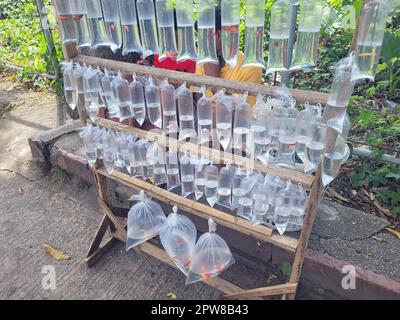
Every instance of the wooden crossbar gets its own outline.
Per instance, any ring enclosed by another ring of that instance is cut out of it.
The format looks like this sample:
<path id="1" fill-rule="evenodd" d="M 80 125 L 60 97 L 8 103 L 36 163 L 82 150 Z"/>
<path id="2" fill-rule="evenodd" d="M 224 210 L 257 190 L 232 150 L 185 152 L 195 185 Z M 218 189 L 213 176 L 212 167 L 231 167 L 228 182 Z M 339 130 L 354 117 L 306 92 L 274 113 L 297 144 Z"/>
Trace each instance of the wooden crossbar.
<path id="1" fill-rule="evenodd" d="M 232 294 L 224 296 L 228 299 L 249 299 L 253 298 L 270 296 L 292 294 L 296 292 L 297 287 L 297 283 L 288 283 L 284 284 L 258 288 L 254 289 L 246 290 Z"/>
<path id="2" fill-rule="evenodd" d="M 224 152 L 217 150 L 204 147 L 188 142 L 181 141 L 152 132 L 147 131 L 109 120 L 105 119 L 99 119 L 92 123 L 111 129 L 136 135 L 137 137 L 145 139 L 149 141 L 156 141 L 160 146 L 170 148 L 177 151 L 187 152 L 193 155 L 201 156 L 212 161 L 214 163 L 235 164 L 244 168 L 252 169 L 267 174 L 272 174 L 280 177 L 285 180 L 290 180 L 295 183 L 301 183 L 304 188 L 309 189 L 311 186 L 314 176 L 294 170 L 273 165 L 264 165 L 254 160 Z"/>
<path id="3" fill-rule="evenodd" d="M 120 71 L 131 74 L 133 73 L 144 76 L 151 76 L 156 79 L 161 80 L 168 78 L 169 82 L 176 85 L 182 85 L 185 81 L 188 85 L 199 86 L 205 85 L 206 87 L 215 91 L 224 88 L 230 93 L 237 93 L 242 94 L 247 91 L 251 95 L 257 95 L 258 93 L 269 96 L 273 95 L 279 87 L 275 86 L 269 86 L 262 84 L 249 83 L 218 78 L 207 76 L 202 76 L 190 73 L 181 72 L 156 68 L 135 64 L 81 55 L 73 57 L 74 61 L 104 68 L 115 71 Z M 294 99 L 299 103 L 311 102 L 314 103 L 326 104 L 328 95 L 326 93 L 293 89 L 289 89 Z"/>

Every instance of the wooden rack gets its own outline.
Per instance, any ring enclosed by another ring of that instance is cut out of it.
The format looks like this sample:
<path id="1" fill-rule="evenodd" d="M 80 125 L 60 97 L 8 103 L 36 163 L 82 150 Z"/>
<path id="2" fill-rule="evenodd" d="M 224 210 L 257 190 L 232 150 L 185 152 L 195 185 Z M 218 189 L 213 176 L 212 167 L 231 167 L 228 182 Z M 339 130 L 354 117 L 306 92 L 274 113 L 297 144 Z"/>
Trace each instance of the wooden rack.
<path id="1" fill-rule="evenodd" d="M 123 220 L 127 216 L 112 211 L 112 204 L 108 181 L 112 180 L 136 190 L 143 190 L 156 199 L 165 203 L 178 206 L 182 210 L 190 214 L 205 218 L 212 217 L 217 223 L 241 233 L 245 236 L 264 241 L 294 254 L 290 278 L 287 283 L 279 285 L 258 288 L 247 290 L 219 277 L 208 279 L 206 283 L 221 291 L 227 299 L 259 299 L 263 297 L 281 295 L 282 299 L 294 299 L 296 292 L 308 241 L 317 211 L 318 204 L 323 194 L 323 187 L 321 179 L 321 169 L 319 165 L 315 177 L 292 170 L 270 165 L 264 166 L 258 163 L 254 165 L 251 160 L 241 157 L 185 142 L 177 141 L 152 132 L 146 131 L 104 119 L 100 119 L 93 124 L 103 127 L 134 134 L 138 137 L 151 141 L 155 141 L 162 146 L 172 148 L 178 151 L 186 151 L 193 155 L 199 155 L 211 159 L 221 159 L 225 163 L 235 164 L 244 167 L 253 166 L 254 170 L 279 176 L 283 179 L 300 183 L 311 190 L 299 239 L 288 236 L 280 236 L 277 232 L 266 226 L 259 225 L 255 226 L 240 217 L 235 217 L 224 212 L 180 196 L 138 179 L 133 178 L 123 173 L 115 171 L 110 175 L 98 161 L 93 168 L 98 194 L 99 209 L 103 217 L 102 221 L 91 244 L 86 260 L 87 264 L 91 266 L 119 241 L 126 242 L 127 236 L 126 225 Z M 247 90 L 251 96 L 260 93 L 266 95 L 272 95 L 277 87 L 233 81 L 228 81 L 216 78 L 160 69 L 82 55 L 78 55 L 76 48 L 72 45 L 62 47 L 65 59 L 131 74 L 135 72 L 139 76 L 151 76 L 156 79 L 161 80 L 168 78 L 171 84 L 179 85 L 186 81 L 187 84 L 199 87 L 203 85 L 214 90 L 225 88 L 228 93 L 243 93 Z M 136 253 L 146 253 L 175 268 L 178 268 L 163 250 L 147 242 L 135 248 Z M 291 90 L 293 97 L 300 103 L 308 102 L 325 104 L 328 96 L 324 93 L 299 90 Z M 82 122 L 89 122 L 84 111 L 84 106 L 78 106 Z M 110 234 L 108 240 L 101 244 L 108 230 Z"/>

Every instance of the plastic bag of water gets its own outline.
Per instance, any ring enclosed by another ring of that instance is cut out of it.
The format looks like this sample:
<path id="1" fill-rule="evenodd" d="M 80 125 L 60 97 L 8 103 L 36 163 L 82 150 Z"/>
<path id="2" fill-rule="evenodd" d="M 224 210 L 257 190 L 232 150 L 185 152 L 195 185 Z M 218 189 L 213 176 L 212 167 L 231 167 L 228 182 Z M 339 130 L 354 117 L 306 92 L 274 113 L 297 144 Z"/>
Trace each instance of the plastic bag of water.
<path id="1" fill-rule="evenodd" d="M 202 89 L 202 97 L 198 100 L 197 105 L 197 115 L 198 119 L 197 120 L 198 130 L 199 144 L 208 147 L 212 140 L 213 120 L 213 116 L 212 103 L 210 99 L 206 95 L 206 87 L 202 85 L 201 91 Z"/>
<path id="2" fill-rule="evenodd" d="M 62 33 L 62 43 L 65 44 L 73 42 L 76 42 L 77 36 L 76 31 L 76 27 L 74 21 L 74 16 L 73 9 L 71 1 L 67 0 L 56 0 L 55 3 L 56 12 L 59 17 Z"/>
<path id="3" fill-rule="evenodd" d="M 127 238 L 126 247 L 126 251 L 148 240 L 157 235 L 164 226 L 166 220 L 166 216 L 161 207 L 158 203 L 151 201 L 151 197 L 146 196 L 143 190 L 139 193 L 139 202 L 130 209 L 128 213 Z"/>
<path id="4" fill-rule="evenodd" d="M 217 200 L 217 189 L 218 185 L 219 173 L 218 167 L 212 164 L 210 164 L 206 166 L 205 171 L 205 196 L 207 201 L 211 207 L 213 207 Z"/>
<path id="5" fill-rule="evenodd" d="M 224 93 L 220 94 L 216 101 L 217 106 L 216 109 L 216 126 L 217 136 L 222 148 L 226 151 L 231 144 L 232 136 L 233 109 L 233 105 L 232 98 L 224 94 Z"/>
<path id="6" fill-rule="evenodd" d="M 139 29 L 137 19 L 135 0 L 119 0 L 118 2 L 121 22 L 122 28 L 122 39 L 123 37 L 122 54 L 124 56 L 130 53 L 135 52 L 142 53 L 143 50 L 139 35 Z"/>
<path id="7" fill-rule="evenodd" d="M 256 98 L 256 104 L 253 109 L 253 112 L 251 124 L 251 136 L 254 142 L 254 159 L 261 161 L 263 164 L 267 165 L 269 160 L 269 150 L 271 142 L 271 137 L 269 131 L 270 116 L 271 110 L 264 101 L 264 97 L 259 93 Z"/>
<path id="8" fill-rule="evenodd" d="M 197 231 L 193 222 L 186 216 L 178 214 L 178 209 L 175 205 L 172 209 L 172 213 L 169 214 L 165 222 L 165 225 L 160 232 L 160 239 L 163 246 L 168 255 L 172 258 L 177 267 L 187 276 L 196 241 Z"/>
<path id="9" fill-rule="evenodd" d="M 281 235 L 285 232 L 289 222 L 292 208 L 293 201 L 292 199 L 296 191 L 293 185 L 290 180 L 286 183 L 286 187 L 279 192 L 275 211 L 274 220 L 274 224 L 278 231 Z"/>
<path id="10" fill-rule="evenodd" d="M 84 0 L 86 4 L 87 12 L 87 16 L 91 30 L 92 37 L 91 48 L 95 49 L 101 46 L 111 46 L 111 41 L 107 34 L 100 0 Z"/>
<path id="11" fill-rule="evenodd" d="M 178 109 L 179 113 L 179 125 L 180 129 L 179 136 L 179 140 L 192 140 L 192 142 L 197 138 L 197 134 L 194 123 L 194 104 L 193 95 L 191 91 L 187 87 L 186 82 L 178 88 L 176 92 L 177 96 Z"/>
<path id="12" fill-rule="evenodd" d="M 90 124 L 80 129 L 79 135 L 82 139 L 84 144 L 86 158 L 90 167 L 93 167 L 97 159 L 96 144 L 95 134 L 94 127 Z"/>
<path id="13" fill-rule="evenodd" d="M 236 108 L 234 117 L 233 138 L 233 143 L 234 153 L 240 156 L 244 155 L 248 155 L 254 150 L 254 145 L 248 144 L 255 141 L 250 137 L 251 118 L 251 114 L 252 110 L 250 106 L 247 102 L 248 92 L 245 92 L 241 101 Z"/>
<path id="14" fill-rule="evenodd" d="M 112 83 L 112 87 L 118 104 L 119 116 L 120 121 L 123 121 L 132 117 L 131 108 L 132 103 L 131 100 L 130 89 L 128 81 L 122 77 L 122 73 L 120 71 L 114 79 Z"/>
<path id="15" fill-rule="evenodd" d="M 92 37 L 90 28 L 88 23 L 87 16 L 87 11 L 85 2 L 81 0 L 71 0 L 72 11 L 74 16 L 73 16 L 76 28 L 76 46 L 79 48 L 86 47 L 91 45 Z"/>
<path id="16" fill-rule="evenodd" d="M 232 190 L 233 182 L 233 171 L 230 165 L 229 164 L 225 167 L 221 168 L 219 175 L 218 186 L 217 193 L 218 193 L 216 202 L 220 205 L 226 207 L 230 209 L 232 204 L 231 199 Z"/>
<path id="17" fill-rule="evenodd" d="M 178 54 L 177 50 L 175 30 L 174 13 L 174 6 L 172 0 L 156 0 L 155 2 L 157 18 L 159 39 L 160 54 L 158 60 L 162 61 L 167 58 L 176 59 Z"/>
<path id="18" fill-rule="evenodd" d="M 156 24 L 154 4 L 152 0 L 137 0 L 137 9 L 140 28 L 143 50 L 143 57 L 145 58 L 151 55 L 158 54 L 159 52 Z"/>
<path id="19" fill-rule="evenodd" d="M 147 160 L 147 164 L 153 166 L 154 184 L 157 185 L 162 185 L 167 183 L 167 179 L 165 167 L 165 152 L 164 148 L 160 146 L 157 142 L 153 142 L 147 150 L 146 158 Z"/>
<path id="20" fill-rule="evenodd" d="M 163 117 L 163 130 L 166 135 L 176 138 L 179 131 L 179 127 L 177 117 L 176 98 L 176 94 L 175 87 L 168 82 L 168 79 L 165 79 L 160 86 L 160 94 L 161 102 Z"/>
<path id="21" fill-rule="evenodd" d="M 247 220 L 251 221 L 253 214 L 253 196 L 252 191 L 256 184 L 258 179 L 257 175 L 253 174 L 249 174 L 241 180 L 240 185 L 241 192 L 238 200 L 239 206 L 237 211 L 237 215 Z"/>
<path id="22" fill-rule="evenodd" d="M 316 114 L 317 116 L 316 110 L 313 105 L 310 105 L 307 101 L 304 105 L 304 109 L 298 113 L 296 121 L 296 153 L 299 158 L 304 162 L 305 156 L 305 151 L 307 143 L 311 141 L 310 122 L 314 121 Z"/>
<path id="23" fill-rule="evenodd" d="M 217 276 L 229 267 L 235 262 L 234 258 L 225 240 L 216 234 L 216 223 L 211 219 L 208 220 L 209 231 L 201 236 L 197 242 L 194 248 L 188 274 L 186 282 L 186 285 L 202 280 L 206 280 Z"/>
<path id="24" fill-rule="evenodd" d="M 288 55 L 289 57 L 289 48 L 288 43 L 290 31 L 290 27 L 292 11 L 292 3 L 288 0 L 278 0 L 272 5 L 271 10 L 270 35 L 267 68 L 266 74 L 267 74 L 279 71 L 280 72 L 287 71 L 289 66 Z"/>
<path id="25" fill-rule="evenodd" d="M 216 51 L 216 40 L 215 17 L 215 0 L 197 0 L 198 8 L 198 54 L 197 63 L 198 65 L 202 64 L 207 63 L 219 64 Z"/>
<path id="26" fill-rule="evenodd" d="M 178 62 L 188 60 L 197 60 L 197 53 L 195 45 L 194 32 L 194 15 L 193 11 L 194 9 L 192 0 L 176 0 L 176 13 L 177 17 L 178 37 L 178 55 L 177 60 Z"/>
<path id="27" fill-rule="evenodd" d="M 303 219 L 305 212 L 308 197 L 306 192 L 300 183 L 299 185 L 295 186 L 292 198 L 292 203 L 291 212 L 289 220 L 287 227 L 287 230 L 296 230 L 300 229 L 303 225 Z"/>
<path id="28" fill-rule="evenodd" d="M 122 34 L 120 16 L 118 6 L 118 0 L 101 0 L 102 2 L 104 22 L 105 22 L 106 31 L 110 40 L 110 46 L 111 50 L 115 53 L 119 49 L 121 48 L 122 44 Z"/>
<path id="29" fill-rule="evenodd" d="M 318 51 L 318 37 L 321 25 L 324 4 L 322 0 L 302 0 L 300 8 L 300 20 L 298 28 L 297 38 L 294 51 L 294 55 L 291 66 L 291 70 L 314 68 L 317 63 Z"/>
<path id="30" fill-rule="evenodd" d="M 73 64 L 72 62 L 68 62 L 63 64 L 64 69 L 63 74 L 64 90 L 65 96 L 65 100 L 70 108 L 75 111 L 77 104 L 77 90 L 75 82 L 73 76 Z"/>
<path id="31" fill-rule="evenodd" d="M 97 70 L 89 66 L 85 72 L 83 76 L 84 91 L 85 103 L 85 107 L 89 117 L 93 121 L 97 119 L 97 117 L 100 105 L 99 96 L 98 80 L 97 75 Z"/>
<path id="32" fill-rule="evenodd" d="M 221 36 L 222 52 L 224 60 L 233 68 L 236 66 L 238 57 L 239 49 L 240 20 L 241 15 L 240 11 L 241 5 L 241 0 L 221 0 L 221 16 L 222 32 Z"/>
<path id="33" fill-rule="evenodd" d="M 265 12 L 265 0 L 246 0 L 246 10 L 245 33 L 245 53 L 244 51 L 245 58 L 243 66 L 254 66 L 258 67 L 265 68 L 264 55 L 264 34 Z"/>
<path id="34" fill-rule="evenodd" d="M 152 124 L 158 128 L 162 129 L 162 120 L 160 100 L 160 92 L 159 88 L 154 82 L 153 78 L 149 76 L 148 83 L 145 87 L 145 93 L 146 101 L 147 113 L 149 120 Z"/>
<path id="35" fill-rule="evenodd" d="M 133 74 L 133 80 L 130 84 L 129 87 L 132 105 L 131 103 L 131 112 L 133 116 L 136 120 L 140 126 L 142 126 L 145 120 L 146 116 L 145 101 L 144 92 L 144 87 L 141 82 L 137 80 L 136 74 Z"/>
<path id="36" fill-rule="evenodd" d="M 178 155 L 176 151 L 170 150 L 165 153 L 165 158 L 167 177 L 167 189 L 170 191 L 181 185 L 179 170 Z"/>
<path id="37" fill-rule="evenodd" d="M 376 73 L 381 51 L 386 25 L 389 13 L 393 9 L 391 4 L 385 0 L 373 0 L 375 1 L 370 1 L 364 5 L 359 20 L 358 32 L 357 36 L 354 63 L 355 64 L 353 72 L 352 81 L 364 79 L 374 80 L 374 77 Z"/>
<path id="38" fill-rule="evenodd" d="M 189 154 L 185 154 L 181 156 L 179 160 L 180 164 L 180 168 L 182 187 L 181 194 L 183 197 L 187 197 L 195 191 L 194 188 L 194 174 L 195 166 L 191 160 L 191 158 Z"/>

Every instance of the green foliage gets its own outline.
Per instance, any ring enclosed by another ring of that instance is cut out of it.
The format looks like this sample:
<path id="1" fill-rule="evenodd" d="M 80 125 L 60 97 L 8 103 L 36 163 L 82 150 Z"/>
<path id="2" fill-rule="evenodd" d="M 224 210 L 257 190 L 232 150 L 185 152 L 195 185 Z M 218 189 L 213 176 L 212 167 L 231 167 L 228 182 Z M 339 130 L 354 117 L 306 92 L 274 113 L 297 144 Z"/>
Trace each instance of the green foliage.
<path id="1" fill-rule="evenodd" d="M 291 275 L 292 267 L 290 263 L 288 262 L 283 262 L 280 267 L 279 272 L 282 275 L 286 277 L 289 277 Z"/>
<path id="2" fill-rule="evenodd" d="M 21 66 L 24 70 L 18 74 L 18 79 L 34 87 L 41 86 L 48 84 L 45 80 L 32 77 L 29 72 L 34 71 L 44 73 L 54 74 L 49 53 L 47 49 L 47 43 L 44 35 L 42 31 L 36 7 L 34 1 L 24 0 L 3 0 L 0 4 L 0 10 L 1 14 L 0 21 L 0 62 Z M 54 30 L 53 37 L 58 48 L 57 53 L 60 60 L 62 56 L 60 41 L 56 32 Z M 52 10 L 50 10 L 50 0 L 44 1 L 50 19 L 54 21 L 54 17 L 51 16 Z"/>

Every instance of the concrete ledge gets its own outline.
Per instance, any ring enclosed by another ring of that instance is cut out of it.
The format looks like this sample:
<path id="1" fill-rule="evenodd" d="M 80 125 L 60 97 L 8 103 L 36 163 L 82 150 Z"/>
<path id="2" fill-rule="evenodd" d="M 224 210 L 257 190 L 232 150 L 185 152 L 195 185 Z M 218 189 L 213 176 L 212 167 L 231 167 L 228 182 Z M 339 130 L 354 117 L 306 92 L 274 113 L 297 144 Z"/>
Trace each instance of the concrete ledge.
<path id="1" fill-rule="evenodd" d="M 319 240 L 324 241 L 333 239 L 334 235 L 333 228 L 339 228 L 345 241 L 359 241 L 363 239 L 368 239 L 380 232 L 387 224 L 382 220 L 378 220 L 374 223 L 372 217 L 367 216 L 367 222 L 359 221 L 360 235 L 354 235 L 354 230 L 349 229 L 343 232 L 343 228 L 348 227 L 349 223 L 346 219 L 355 220 L 352 216 L 345 216 L 344 220 L 335 221 L 338 212 L 344 215 L 345 207 L 340 207 L 325 200 L 322 205 L 324 212 L 318 213 L 318 219 L 311 238 L 309 247 L 307 251 L 299 287 L 299 292 L 302 297 L 314 299 L 400 299 L 400 283 L 384 275 L 376 273 L 358 265 L 353 261 L 348 261 L 334 257 L 326 253 L 326 248 L 322 247 L 320 252 Z M 32 152 L 36 152 L 37 161 L 49 161 L 48 167 L 55 164 L 74 175 L 80 177 L 89 183 L 94 183 L 92 173 L 84 157 L 78 154 L 83 154 L 76 136 L 67 136 L 81 124 L 75 124 L 59 130 L 51 130 L 43 136 L 38 136 L 30 140 Z M 219 233 L 231 246 L 245 255 L 262 262 L 270 264 L 276 270 L 285 262 L 291 263 L 293 256 L 286 252 L 267 243 L 263 243 L 249 238 L 239 237 L 238 233 L 229 229 L 219 226 Z M 354 266 L 356 277 L 356 289 L 344 290 L 341 284 L 346 273 L 342 273 L 342 268 L 347 265 Z M 207 230 L 206 222 L 202 218 L 191 216 L 200 231 Z M 123 194 L 122 198 L 130 193 L 124 188 L 116 188 L 117 193 Z M 328 231 L 323 229 L 328 224 Z M 348 248 L 342 247 L 341 250 L 345 251 Z M 388 242 L 388 246 L 394 245 Z M 393 255 L 393 259 L 399 258 Z M 348 245 L 344 241 L 344 246 Z"/>

